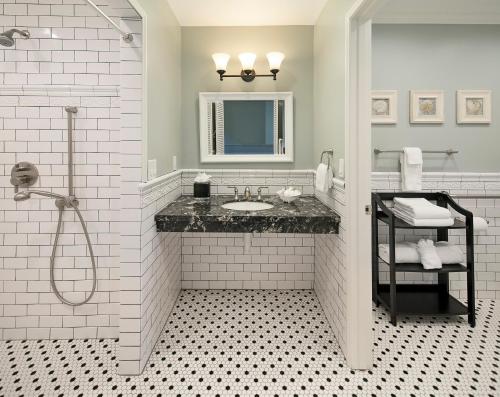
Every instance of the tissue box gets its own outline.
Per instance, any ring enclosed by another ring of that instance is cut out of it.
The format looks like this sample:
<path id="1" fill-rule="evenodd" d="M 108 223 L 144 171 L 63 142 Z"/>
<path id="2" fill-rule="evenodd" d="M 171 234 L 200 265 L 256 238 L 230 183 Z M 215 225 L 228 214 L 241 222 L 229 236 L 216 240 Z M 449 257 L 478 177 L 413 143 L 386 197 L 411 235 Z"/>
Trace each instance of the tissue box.
<path id="1" fill-rule="evenodd" d="M 210 183 L 209 181 L 207 182 L 194 182 L 194 185 L 193 194 L 195 198 L 206 198 L 210 197 Z"/>

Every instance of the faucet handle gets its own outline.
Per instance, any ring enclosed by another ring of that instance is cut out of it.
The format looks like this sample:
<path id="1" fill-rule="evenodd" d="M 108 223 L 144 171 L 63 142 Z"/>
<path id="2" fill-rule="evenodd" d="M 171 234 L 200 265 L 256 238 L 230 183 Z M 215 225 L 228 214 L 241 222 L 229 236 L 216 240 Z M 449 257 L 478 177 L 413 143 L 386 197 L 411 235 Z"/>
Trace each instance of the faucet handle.
<path id="1" fill-rule="evenodd" d="M 268 189 L 269 191 L 269 187 L 265 186 L 260 186 L 257 191 L 258 194 L 257 201 L 263 201 L 261 193 L 262 193 L 262 189 Z"/>
<path id="2" fill-rule="evenodd" d="M 233 188 L 234 190 L 234 199 L 235 201 L 239 201 L 238 191 L 238 187 L 236 186 L 226 186 L 229 188 Z"/>

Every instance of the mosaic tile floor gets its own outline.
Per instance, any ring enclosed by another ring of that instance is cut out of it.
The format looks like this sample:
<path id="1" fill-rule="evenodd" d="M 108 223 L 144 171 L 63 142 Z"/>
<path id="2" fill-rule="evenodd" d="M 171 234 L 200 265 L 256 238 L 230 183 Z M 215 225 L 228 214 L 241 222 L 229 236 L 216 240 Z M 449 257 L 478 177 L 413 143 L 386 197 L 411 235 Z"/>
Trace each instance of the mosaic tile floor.
<path id="1" fill-rule="evenodd" d="M 316 297 L 313 291 L 191 291 L 182 292 L 143 375 L 136 377 L 121 377 L 116 374 L 118 344 L 111 340 L 37 341 L 0 342 L 0 395 L 10 396 L 264 396 L 500 396 L 500 302 L 486 300 L 478 301 L 478 326 L 472 330 L 463 319 L 402 319 L 396 328 L 390 325 L 383 309 L 374 309 L 375 329 L 375 365 L 372 371 L 349 371 Z"/>

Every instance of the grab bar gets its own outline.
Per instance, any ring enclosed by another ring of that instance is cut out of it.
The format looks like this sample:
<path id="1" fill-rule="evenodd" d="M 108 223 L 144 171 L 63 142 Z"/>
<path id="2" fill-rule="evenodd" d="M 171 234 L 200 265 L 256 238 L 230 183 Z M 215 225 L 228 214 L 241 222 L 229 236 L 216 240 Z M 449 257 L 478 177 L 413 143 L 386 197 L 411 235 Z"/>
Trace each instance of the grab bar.
<path id="1" fill-rule="evenodd" d="M 477 194 L 471 195 L 462 194 L 458 195 L 450 195 L 454 198 L 459 199 L 500 199 L 500 194 L 494 194 L 476 195 Z"/>
<path id="2" fill-rule="evenodd" d="M 452 149 L 449 149 L 445 150 L 422 150 L 422 153 L 443 154 L 451 155 L 456 154 L 460 153 L 458 152 L 460 151 Z M 374 149 L 374 155 L 378 155 L 382 153 L 403 153 L 403 150 L 382 150 L 378 148 Z"/>

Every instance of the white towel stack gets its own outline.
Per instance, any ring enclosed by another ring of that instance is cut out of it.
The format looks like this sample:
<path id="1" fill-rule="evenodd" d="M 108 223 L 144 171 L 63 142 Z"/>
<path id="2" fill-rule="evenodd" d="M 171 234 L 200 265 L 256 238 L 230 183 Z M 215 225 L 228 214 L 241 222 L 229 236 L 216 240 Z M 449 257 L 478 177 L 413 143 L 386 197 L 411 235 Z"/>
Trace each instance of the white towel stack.
<path id="1" fill-rule="evenodd" d="M 444 227 L 454 225 L 454 220 L 450 211 L 446 208 L 441 207 L 431 203 L 427 200 L 423 198 L 407 198 L 395 197 L 393 212 L 397 217 L 414 226 L 431 226 Z"/>
<path id="2" fill-rule="evenodd" d="M 464 263 L 465 259 L 464 254 L 460 247 L 445 241 L 440 241 L 435 243 L 435 247 L 437 254 L 441 260 L 442 264 L 453 264 Z M 396 257 L 396 263 L 405 263 L 407 264 L 422 263 L 421 257 L 416 243 L 408 242 L 402 242 L 400 243 L 396 243 L 395 251 Z M 388 244 L 379 244 L 379 257 L 388 264 L 390 261 L 390 253 Z"/>

